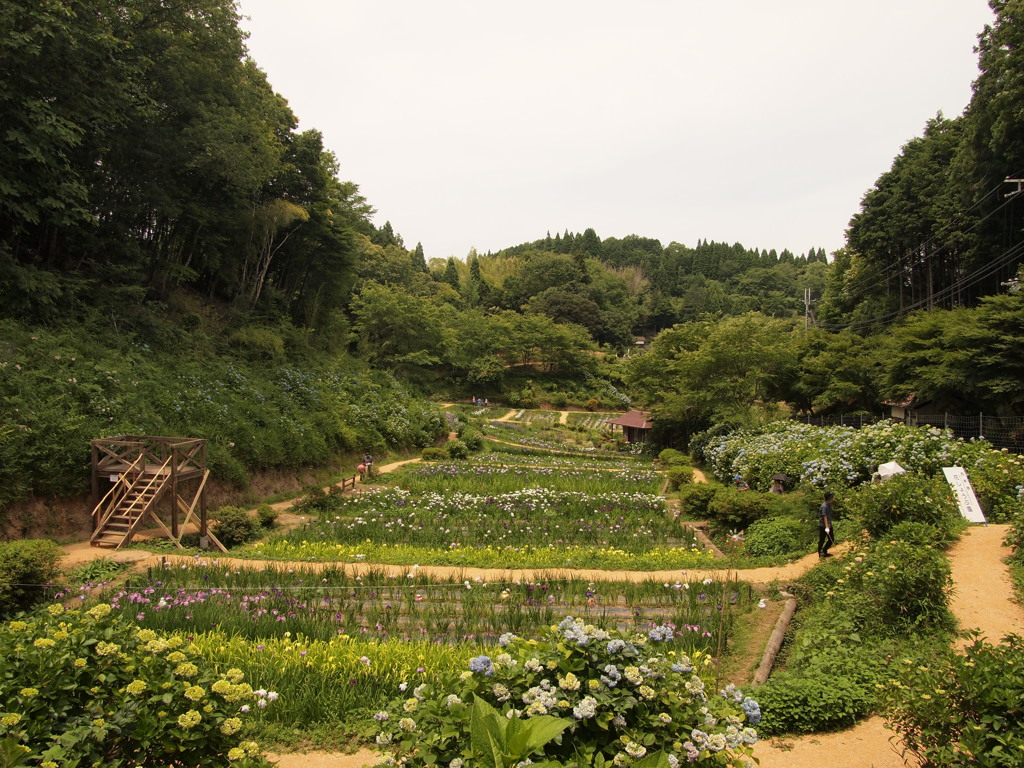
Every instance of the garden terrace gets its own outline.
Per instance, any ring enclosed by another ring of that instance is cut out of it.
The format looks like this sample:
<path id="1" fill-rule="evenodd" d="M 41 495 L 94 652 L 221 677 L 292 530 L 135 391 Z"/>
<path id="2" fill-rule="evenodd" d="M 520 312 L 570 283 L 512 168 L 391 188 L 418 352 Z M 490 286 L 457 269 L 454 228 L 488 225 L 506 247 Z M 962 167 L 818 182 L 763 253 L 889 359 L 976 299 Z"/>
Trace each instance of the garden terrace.
<path id="1" fill-rule="evenodd" d="M 535 487 L 504 493 L 486 494 L 425 492 L 417 494 L 401 488 L 384 488 L 350 497 L 334 494 L 316 496 L 301 509 L 320 517 L 296 529 L 242 549 L 238 554 L 265 559 L 441 564 L 460 566 L 560 568 L 565 567 L 631 568 L 643 570 L 708 566 L 714 557 L 700 548 L 693 534 L 668 515 L 662 496 L 631 492 L 588 493 Z M 586 477 L 576 481 L 586 485 Z"/>
<path id="2" fill-rule="evenodd" d="M 212 628 L 254 640 L 290 636 L 325 641 L 342 634 L 367 638 L 389 638 L 446 643 L 468 640 L 490 643 L 505 631 L 533 637 L 567 614 L 608 629 L 641 629 L 668 621 L 675 627 L 682 647 L 689 652 L 726 647 L 734 610 L 749 610 L 753 593 L 748 585 L 705 578 L 691 582 L 677 579 L 674 583 L 594 581 L 572 578 L 531 581 L 487 581 L 431 578 L 410 568 L 403 576 L 374 569 L 356 576 L 339 567 L 316 569 L 288 566 L 252 568 L 240 563 L 200 560 L 167 563 L 104 597 L 116 611 L 143 626 L 167 632 L 196 632 Z"/>

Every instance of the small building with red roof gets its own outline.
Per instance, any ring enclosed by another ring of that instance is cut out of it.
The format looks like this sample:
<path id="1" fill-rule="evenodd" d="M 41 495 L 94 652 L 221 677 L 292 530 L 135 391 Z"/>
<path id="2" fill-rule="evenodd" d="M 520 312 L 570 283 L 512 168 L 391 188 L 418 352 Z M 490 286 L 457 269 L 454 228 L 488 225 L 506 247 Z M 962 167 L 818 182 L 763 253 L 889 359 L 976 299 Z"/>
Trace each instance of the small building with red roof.
<path id="1" fill-rule="evenodd" d="M 627 443 L 644 443 L 653 425 L 649 413 L 636 410 L 630 410 L 618 418 L 607 420 L 608 424 L 620 427 Z"/>

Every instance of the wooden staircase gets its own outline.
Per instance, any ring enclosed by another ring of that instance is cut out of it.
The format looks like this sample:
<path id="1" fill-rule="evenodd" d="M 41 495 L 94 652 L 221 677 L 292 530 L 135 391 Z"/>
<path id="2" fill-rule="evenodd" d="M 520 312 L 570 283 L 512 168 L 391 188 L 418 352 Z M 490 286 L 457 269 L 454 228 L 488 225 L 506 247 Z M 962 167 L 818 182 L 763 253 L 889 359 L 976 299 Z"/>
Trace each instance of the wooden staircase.
<path id="1" fill-rule="evenodd" d="M 167 463 L 158 468 L 144 464 L 139 466 L 138 462 L 120 475 L 117 481 L 93 512 L 94 519 L 99 521 L 90 539 L 92 546 L 118 549 L 128 543 L 142 521 L 168 488 L 170 475 L 167 471 Z"/>

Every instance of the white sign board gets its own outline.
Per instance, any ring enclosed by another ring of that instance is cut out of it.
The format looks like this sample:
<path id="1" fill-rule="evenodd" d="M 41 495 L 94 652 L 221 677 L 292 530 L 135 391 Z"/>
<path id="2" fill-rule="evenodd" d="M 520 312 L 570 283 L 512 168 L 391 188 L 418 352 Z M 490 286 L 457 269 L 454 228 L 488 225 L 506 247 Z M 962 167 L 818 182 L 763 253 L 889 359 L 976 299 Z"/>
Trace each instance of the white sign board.
<path id="1" fill-rule="evenodd" d="M 966 471 L 963 467 L 945 467 L 943 472 L 955 495 L 962 516 L 969 521 L 977 523 L 987 523 Z"/>

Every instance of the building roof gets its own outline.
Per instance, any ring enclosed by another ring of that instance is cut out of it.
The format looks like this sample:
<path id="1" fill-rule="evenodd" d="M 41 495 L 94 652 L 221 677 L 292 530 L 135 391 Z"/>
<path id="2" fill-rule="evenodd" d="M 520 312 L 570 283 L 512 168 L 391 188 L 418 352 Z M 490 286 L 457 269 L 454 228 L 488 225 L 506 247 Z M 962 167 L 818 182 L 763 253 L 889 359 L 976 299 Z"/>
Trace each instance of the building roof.
<path id="1" fill-rule="evenodd" d="M 648 418 L 649 413 L 633 410 L 631 410 L 616 419 L 611 419 L 606 423 L 627 427 L 646 429 L 652 428 L 653 422 Z"/>

